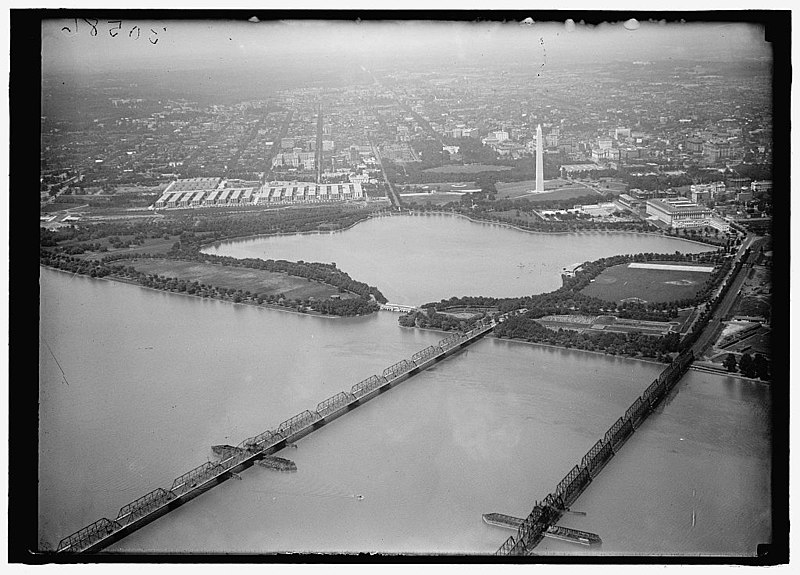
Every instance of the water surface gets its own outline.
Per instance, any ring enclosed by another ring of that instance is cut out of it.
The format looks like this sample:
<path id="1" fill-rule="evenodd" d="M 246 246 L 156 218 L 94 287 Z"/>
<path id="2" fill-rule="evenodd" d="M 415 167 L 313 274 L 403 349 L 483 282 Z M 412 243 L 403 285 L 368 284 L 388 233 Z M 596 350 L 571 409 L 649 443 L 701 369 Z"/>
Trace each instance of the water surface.
<path id="1" fill-rule="evenodd" d="M 543 498 L 657 374 L 661 366 L 607 356 L 486 339 L 298 442 L 298 447 L 278 453 L 297 462 L 297 473 L 283 474 L 256 467 L 242 473 L 243 481 L 229 481 L 112 546 L 111 552 L 192 552 L 367 551 L 443 553 L 493 553 L 511 532 L 483 524 L 481 514 L 493 511 L 525 516 L 535 500 Z M 40 336 L 48 342 L 70 381 L 67 385 L 45 345 L 40 346 L 40 397 L 39 530 L 41 542 L 55 547 L 60 539 L 104 516 L 113 519 L 120 507 L 212 457 L 211 444 L 236 442 L 271 427 L 438 340 L 443 334 L 398 328 L 392 312 L 351 319 L 318 318 L 159 292 L 42 269 Z M 693 373 L 661 415 L 647 422 L 578 502 L 590 514 L 575 526 L 601 534 L 604 552 L 633 549 L 642 553 L 692 553 L 700 549 L 752 555 L 755 543 L 768 539 L 769 395 L 764 387 L 712 375 Z M 686 521 L 694 508 L 703 538 L 685 536 Z"/>
<path id="2" fill-rule="evenodd" d="M 420 215 L 373 218 L 344 231 L 324 234 L 276 236 L 229 241 L 205 249 L 208 253 L 233 257 L 333 262 L 355 279 L 378 287 L 391 302 L 410 305 L 417 305 L 455 296 L 478 295 L 497 297 L 515 297 L 551 291 L 561 286 L 561 270 L 566 266 L 619 254 L 647 252 L 668 253 L 676 252 L 695 253 L 711 250 L 711 246 L 656 235 L 600 232 L 565 234 L 528 233 L 501 225 L 475 222 L 449 215 Z"/>

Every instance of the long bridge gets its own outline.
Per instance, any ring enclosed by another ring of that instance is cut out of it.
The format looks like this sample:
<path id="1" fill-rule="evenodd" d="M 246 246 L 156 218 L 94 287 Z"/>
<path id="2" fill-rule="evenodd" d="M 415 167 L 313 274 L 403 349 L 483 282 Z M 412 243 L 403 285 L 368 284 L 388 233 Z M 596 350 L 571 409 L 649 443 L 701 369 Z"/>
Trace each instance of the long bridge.
<path id="1" fill-rule="evenodd" d="M 61 540 L 56 552 L 67 553 L 92 553 L 105 548 L 251 466 L 257 461 L 282 449 L 370 400 L 475 342 L 491 331 L 509 316 L 521 313 L 525 310 L 518 310 L 493 318 L 485 317 L 477 322 L 470 331 L 452 333 L 438 342 L 388 367 L 379 375 L 375 374 L 353 385 L 349 391 L 342 391 L 320 402 L 313 411 L 306 410 L 286 420 L 273 429 L 269 429 L 242 441 L 218 461 L 209 461 L 175 478 L 169 488 L 158 488 L 121 507 L 115 519 L 102 518 Z"/>
<path id="2" fill-rule="evenodd" d="M 646 419 L 674 387 L 689 367 L 694 358 L 693 352 L 690 348 L 678 356 L 627 409 L 624 415 L 611 425 L 603 437 L 596 442 L 582 458 L 580 464 L 574 466 L 558 484 L 553 492 L 547 495 L 542 502 L 537 502 L 531 512 L 518 526 L 516 534 L 509 537 L 496 552 L 497 555 L 528 555 L 544 537 L 553 536 L 554 527 L 571 505 L 588 486 L 633 433 Z"/>
<path id="3" fill-rule="evenodd" d="M 737 253 L 736 263 L 720 289 L 710 320 L 691 346 L 676 357 L 630 406 L 626 411 L 589 450 L 558 484 L 553 492 L 547 495 L 542 502 L 536 502 L 532 511 L 517 527 L 517 533 L 509 537 L 497 551 L 496 555 L 529 555 L 544 537 L 553 536 L 557 522 L 627 440 L 642 424 L 680 380 L 690 367 L 693 361 L 709 344 L 721 320 L 729 313 L 746 275 L 741 273 L 742 269 L 749 270 L 752 265 L 753 248 L 759 247 L 760 241 L 748 238 Z M 494 513 L 488 515 L 502 518 L 493 523 L 508 527 L 515 527 L 514 517 Z M 573 534 L 563 533 L 565 540 Z"/>

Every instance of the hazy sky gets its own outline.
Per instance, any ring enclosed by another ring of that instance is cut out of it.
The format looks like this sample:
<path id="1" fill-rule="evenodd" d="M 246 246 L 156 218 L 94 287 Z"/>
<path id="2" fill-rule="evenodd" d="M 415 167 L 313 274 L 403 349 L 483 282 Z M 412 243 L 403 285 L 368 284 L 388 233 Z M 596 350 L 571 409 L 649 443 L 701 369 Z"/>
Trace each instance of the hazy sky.
<path id="1" fill-rule="evenodd" d="M 232 66 L 244 59 L 269 62 L 291 62 L 292 56 L 325 58 L 358 57 L 389 63 L 400 55 L 406 59 L 434 55 L 464 62 L 489 63 L 503 57 L 555 63 L 562 61 L 610 59 L 651 60 L 669 58 L 745 59 L 770 57 L 769 44 L 763 41 L 763 31 L 760 26 L 734 23 L 702 23 L 676 24 L 640 23 L 638 28 L 618 22 L 592 26 L 568 23 L 458 23 L 411 21 L 388 22 L 306 21 L 259 22 L 213 21 L 158 21 L 124 20 L 120 23 L 101 20 L 95 29 L 80 19 L 75 33 L 75 20 L 49 20 L 43 24 L 42 71 L 102 71 L 110 69 L 145 68 L 177 69 L 200 64 L 204 66 Z"/>

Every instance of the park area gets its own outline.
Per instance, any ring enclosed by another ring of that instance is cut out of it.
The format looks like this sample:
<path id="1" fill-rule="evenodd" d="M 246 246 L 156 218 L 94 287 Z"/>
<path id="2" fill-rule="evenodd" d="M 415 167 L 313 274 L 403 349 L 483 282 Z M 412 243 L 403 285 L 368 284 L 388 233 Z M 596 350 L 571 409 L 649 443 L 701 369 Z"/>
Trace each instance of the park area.
<path id="1" fill-rule="evenodd" d="M 497 182 L 495 186 L 497 191 L 497 199 L 516 199 L 525 198 L 533 202 L 566 200 L 586 196 L 597 196 L 598 200 L 602 198 L 602 194 L 586 186 L 572 183 L 562 180 L 545 180 L 545 191 L 540 193 L 534 192 L 536 185 L 534 179 L 518 182 Z"/>
<path id="2" fill-rule="evenodd" d="M 182 260 L 148 259 L 119 260 L 114 262 L 115 265 L 131 266 L 142 273 L 159 275 L 212 286 L 219 288 L 234 289 L 266 296 L 283 294 L 286 298 L 302 300 L 312 297 L 318 300 L 327 299 L 334 295 L 338 295 L 343 299 L 355 296 L 348 293 L 340 293 L 336 287 L 299 277 L 289 275 L 284 273 L 240 267 L 216 265 Z"/>
<path id="3" fill-rule="evenodd" d="M 484 172 L 495 172 L 512 170 L 513 168 L 509 166 L 499 165 L 477 164 L 466 164 L 462 165 L 458 164 L 448 164 L 450 165 L 439 166 L 423 170 L 424 172 L 433 173 L 464 174 L 474 174 Z"/>
<path id="4" fill-rule="evenodd" d="M 709 266 L 681 265 L 674 262 L 647 262 L 623 264 L 607 268 L 586 287 L 582 290 L 583 294 L 613 302 L 636 301 L 660 303 L 686 299 L 694 297 L 709 277 L 713 268 Z"/>

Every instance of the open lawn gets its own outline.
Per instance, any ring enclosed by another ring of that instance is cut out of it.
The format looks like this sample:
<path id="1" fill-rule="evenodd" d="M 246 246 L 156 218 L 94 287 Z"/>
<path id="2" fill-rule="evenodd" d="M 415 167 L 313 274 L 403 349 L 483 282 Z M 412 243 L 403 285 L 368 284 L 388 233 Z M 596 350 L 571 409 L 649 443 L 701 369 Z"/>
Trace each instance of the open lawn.
<path id="1" fill-rule="evenodd" d="M 692 297 L 697 293 L 709 276 L 709 272 L 693 270 L 692 266 L 685 266 L 683 270 L 635 268 L 626 263 L 606 269 L 588 286 L 581 293 L 608 301 L 618 302 L 630 298 L 637 298 L 649 302 L 668 302 Z"/>
<path id="2" fill-rule="evenodd" d="M 495 184 L 498 199 L 512 199 L 525 198 L 533 202 L 571 199 L 583 196 L 591 196 L 595 195 L 599 198 L 601 195 L 589 188 L 576 184 L 571 184 L 563 180 L 545 180 L 545 192 L 541 193 L 532 193 L 535 188 L 535 180 L 529 180 L 520 182 L 508 182 L 510 183 L 499 182 Z"/>
<path id="3" fill-rule="evenodd" d="M 54 202 L 40 207 L 40 212 L 44 214 L 51 214 L 67 210 L 73 210 L 80 207 L 85 207 L 85 203 Z"/>
<path id="4" fill-rule="evenodd" d="M 282 273 L 269 271 L 184 261 L 153 259 L 136 259 L 134 260 L 120 260 L 113 263 L 133 267 L 140 272 L 182 279 L 187 281 L 210 285 L 221 288 L 235 289 L 261 294 L 265 296 L 283 294 L 290 299 L 306 299 L 310 297 L 317 299 L 326 299 L 338 293 L 343 299 L 355 296 L 351 294 L 340 294 L 335 287 Z"/>
<path id="5" fill-rule="evenodd" d="M 475 182 L 469 181 L 465 182 L 433 182 L 421 184 L 400 185 L 395 188 L 400 194 L 407 193 L 433 191 L 448 192 L 457 192 L 462 193 L 466 190 L 473 190 L 477 189 Z"/>
<path id="6" fill-rule="evenodd" d="M 404 203 L 414 203 L 420 205 L 432 205 L 439 206 L 447 204 L 451 202 L 459 202 L 463 194 L 449 193 L 434 193 L 426 194 L 401 194 L 400 197 Z"/>
<path id="7" fill-rule="evenodd" d="M 457 174 L 464 173 L 471 174 L 483 172 L 508 171 L 514 169 L 509 166 L 497 165 L 475 164 L 467 164 L 463 165 L 457 164 L 438 166 L 434 168 L 429 168 L 422 171 L 432 173 L 452 173 Z"/>
<path id="8" fill-rule="evenodd" d="M 176 236 L 171 239 L 157 238 L 149 238 L 145 239 L 143 244 L 132 247 L 115 248 L 108 242 L 108 238 L 97 239 L 96 242 L 108 250 L 104 252 L 98 251 L 87 251 L 82 254 L 73 256 L 82 259 L 98 259 L 108 255 L 140 253 L 165 254 L 170 250 L 179 237 Z M 65 247 L 73 244 L 80 245 L 82 242 L 75 242 L 72 241 L 63 243 Z"/>

